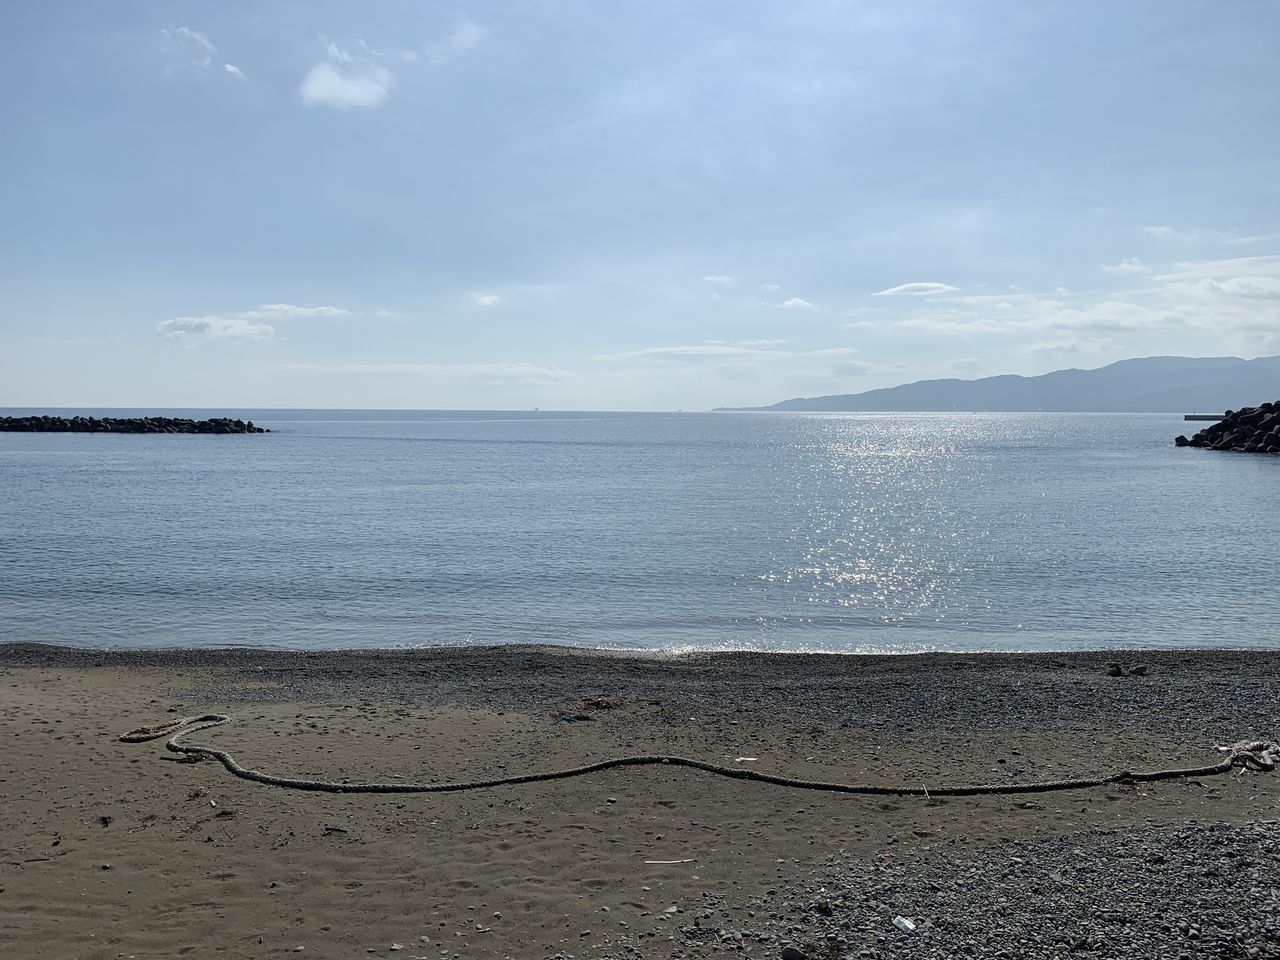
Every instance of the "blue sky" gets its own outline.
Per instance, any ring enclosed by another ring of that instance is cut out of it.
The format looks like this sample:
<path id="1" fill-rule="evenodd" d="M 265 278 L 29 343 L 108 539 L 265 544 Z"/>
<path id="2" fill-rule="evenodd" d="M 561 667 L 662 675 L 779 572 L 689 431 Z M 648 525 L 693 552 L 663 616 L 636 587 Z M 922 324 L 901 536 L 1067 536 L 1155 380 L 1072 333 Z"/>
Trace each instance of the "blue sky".
<path id="1" fill-rule="evenodd" d="M 665 409 L 765 403 L 793 396 L 858 391 L 925 377 L 1037 372 L 1159 353 L 1261 355 L 1280 351 L 1280 4 L 1269 2 L 803 2 L 328 2 L 14 2 L 1 8 L 4 149 L 0 153 L 0 404 Z"/>

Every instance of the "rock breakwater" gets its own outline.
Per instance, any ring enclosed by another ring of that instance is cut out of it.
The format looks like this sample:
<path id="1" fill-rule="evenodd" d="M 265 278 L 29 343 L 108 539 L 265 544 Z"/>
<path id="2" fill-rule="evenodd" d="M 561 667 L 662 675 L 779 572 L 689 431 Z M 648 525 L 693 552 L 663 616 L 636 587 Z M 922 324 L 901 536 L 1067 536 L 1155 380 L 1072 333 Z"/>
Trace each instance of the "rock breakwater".
<path id="1" fill-rule="evenodd" d="M 1254 453 L 1280 453 L 1280 401 L 1233 411 L 1228 409 L 1221 420 L 1199 431 L 1190 438 L 1180 435 L 1174 440 L 1177 447 L 1194 447 Z"/>
<path id="2" fill-rule="evenodd" d="M 228 418 L 215 418 L 204 420 L 163 417 L 129 417 L 125 418 L 76 416 L 68 418 L 40 415 L 20 417 L 0 417 L 0 431 L 25 432 L 141 433 L 226 434 L 265 433 L 268 429 L 257 426 L 251 421 Z"/>

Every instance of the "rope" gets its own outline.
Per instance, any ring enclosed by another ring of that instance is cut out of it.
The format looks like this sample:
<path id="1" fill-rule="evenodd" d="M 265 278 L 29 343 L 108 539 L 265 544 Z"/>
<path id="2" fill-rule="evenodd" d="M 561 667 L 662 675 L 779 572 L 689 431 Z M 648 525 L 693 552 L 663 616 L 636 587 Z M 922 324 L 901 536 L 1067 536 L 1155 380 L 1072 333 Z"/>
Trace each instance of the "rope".
<path id="1" fill-rule="evenodd" d="M 1133 783 L 1225 774 L 1235 768 L 1272 771 L 1280 761 L 1280 744 L 1270 741 L 1241 742 L 1217 749 L 1228 754 L 1220 763 L 1196 767 L 1160 769 L 1142 772 L 1123 772 L 1095 777 L 1011 783 L 991 783 L 933 787 L 835 783 L 794 778 L 676 756 L 658 755 L 625 756 L 553 771 L 506 776 L 490 779 L 431 784 L 417 783 L 340 782 L 277 776 L 241 766 L 230 753 L 210 747 L 181 743 L 180 737 L 233 722 L 231 716 L 209 713 L 136 728 L 119 737 L 120 743 L 146 742 L 168 736 L 164 746 L 169 752 L 215 760 L 236 778 L 283 788 L 334 793 L 446 793 L 565 779 L 618 768 L 659 765 L 685 767 L 729 778 L 807 790 L 878 796 L 954 797 L 999 794 L 1024 794 L 1088 788 L 1115 783 Z"/>

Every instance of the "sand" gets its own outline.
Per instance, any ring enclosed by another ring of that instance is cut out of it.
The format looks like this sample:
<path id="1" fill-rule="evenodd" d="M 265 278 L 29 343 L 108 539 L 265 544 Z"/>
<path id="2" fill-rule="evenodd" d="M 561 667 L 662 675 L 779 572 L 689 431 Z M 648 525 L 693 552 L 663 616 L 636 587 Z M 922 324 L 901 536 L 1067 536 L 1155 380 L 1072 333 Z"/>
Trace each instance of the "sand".
<path id="1" fill-rule="evenodd" d="M 282 790 L 232 779 L 217 763 L 175 763 L 159 744 L 119 744 L 117 735 L 137 725 L 193 713 L 226 712 L 237 722 L 196 736 L 267 772 L 328 779 L 463 779 L 571 765 L 628 753 L 675 753 L 730 764 L 742 756 L 756 769 L 816 779 L 909 784 L 1037 779 L 1216 761 L 1215 742 L 1275 734 L 1280 654 L 1235 652 L 877 657 L 726 655 L 668 658 L 525 648 L 305 655 L 262 651 L 109 653 L 13 644 L 0 649 L 0 955 L 18 958 L 387 957 L 722 956 L 726 946 L 689 947 L 678 933 L 714 898 L 721 916 L 769 894 L 802 903 L 824 872 L 884 855 L 962 857 L 1003 844 L 1116 830 L 1275 822 L 1280 774 L 1251 774 L 1047 794 L 928 801 L 809 793 L 664 768 L 616 770 L 572 780 L 445 795 L 331 795 Z M 1110 659 L 1151 665 L 1146 677 L 1107 677 Z M 749 956 L 778 957 L 780 941 L 734 946 Z M 591 720 L 556 721 L 558 711 L 587 714 Z M 612 708 L 583 707 L 583 698 L 605 698 Z"/>

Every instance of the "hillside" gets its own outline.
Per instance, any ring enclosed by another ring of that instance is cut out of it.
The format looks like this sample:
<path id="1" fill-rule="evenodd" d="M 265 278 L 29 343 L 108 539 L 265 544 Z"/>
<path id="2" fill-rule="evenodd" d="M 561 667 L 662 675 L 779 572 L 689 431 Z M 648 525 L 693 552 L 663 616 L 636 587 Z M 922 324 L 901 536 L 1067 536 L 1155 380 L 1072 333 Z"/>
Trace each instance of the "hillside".
<path id="1" fill-rule="evenodd" d="M 1280 395 L 1280 355 L 1249 360 L 1233 357 L 1194 358 L 1184 357 L 1153 357 L 1124 360 L 1093 370 L 1069 369 L 1032 377 L 1005 375 L 971 380 L 949 379 L 927 380 L 858 393 L 790 399 L 766 407 L 721 409 L 781 411 L 961 411 L 1164 412 L 1216 412 Z"/>

